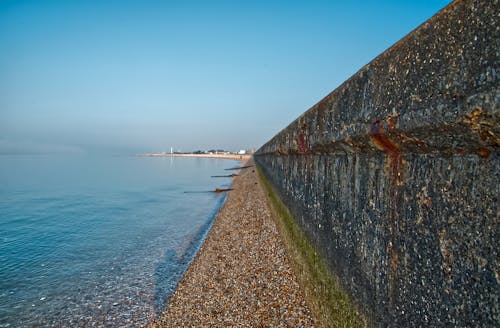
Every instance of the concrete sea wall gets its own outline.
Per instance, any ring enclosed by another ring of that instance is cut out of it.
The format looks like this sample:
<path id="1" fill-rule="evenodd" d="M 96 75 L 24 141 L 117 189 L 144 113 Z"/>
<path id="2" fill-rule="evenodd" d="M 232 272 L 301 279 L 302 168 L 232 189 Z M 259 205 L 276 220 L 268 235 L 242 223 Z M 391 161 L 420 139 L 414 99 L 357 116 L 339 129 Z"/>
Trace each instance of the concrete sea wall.
<path id="1" fill-rule="evenodd" d="M 500 175 L 500 118 L 499 57 L 500 45 L 499 4 L 497 0 L 486 1 L 460 0 L 452 3 L 382 54 L 293 122 L 257 151 L 255 161 L 303 231 L 348 295 L 354 300 L 370 325 L 383 327 L 500 326 L 498 297 L 499 293 L 500 268 L 498 255 Z"/>

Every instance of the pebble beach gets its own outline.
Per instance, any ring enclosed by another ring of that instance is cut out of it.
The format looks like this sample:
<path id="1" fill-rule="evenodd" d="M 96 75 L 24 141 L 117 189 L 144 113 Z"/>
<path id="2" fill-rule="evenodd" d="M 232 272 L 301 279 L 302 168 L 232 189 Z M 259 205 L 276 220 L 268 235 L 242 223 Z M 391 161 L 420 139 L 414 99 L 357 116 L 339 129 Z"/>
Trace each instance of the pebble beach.
<path id="1" fill-rule="evenodd" d="M 262 186 L 255 168 L 251 167 L 240 171 L 235 179 L 227 200 L 219 212 L 209 233 L 179 284 L 159 322 L 159 327 L 225 327 L 229 326 L 250 327 L 315 327 L 315 322 L 304 298 L 304 294 L 293 272 L 282 241 L 274 221 Z M 244 165 L 254 165 L 252 159 Z"/>

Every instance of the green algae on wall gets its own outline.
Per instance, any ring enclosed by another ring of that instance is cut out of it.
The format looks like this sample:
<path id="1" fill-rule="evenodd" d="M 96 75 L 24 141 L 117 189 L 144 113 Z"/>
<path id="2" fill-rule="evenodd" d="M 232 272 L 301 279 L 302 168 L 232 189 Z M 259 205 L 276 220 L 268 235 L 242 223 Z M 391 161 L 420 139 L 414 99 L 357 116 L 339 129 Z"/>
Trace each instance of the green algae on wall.
<path id="1" fill-rule="evenodd" d="M 260 179 L 265 189 L 267 197 L 273 213 L 273 218 L 277 225 L 281 235 L 285 242 L 292 265 L 303 288 L 312 311 L 320 327 L 366 327 L 366 321 L 359 313 L 347 294 L 342 289 L 338 281 L 327 267 L 326 263 L 315 250 L 313 246 L 295 222 L 289 211 L 263 175 L 261 169 L 257 166 Z"/>

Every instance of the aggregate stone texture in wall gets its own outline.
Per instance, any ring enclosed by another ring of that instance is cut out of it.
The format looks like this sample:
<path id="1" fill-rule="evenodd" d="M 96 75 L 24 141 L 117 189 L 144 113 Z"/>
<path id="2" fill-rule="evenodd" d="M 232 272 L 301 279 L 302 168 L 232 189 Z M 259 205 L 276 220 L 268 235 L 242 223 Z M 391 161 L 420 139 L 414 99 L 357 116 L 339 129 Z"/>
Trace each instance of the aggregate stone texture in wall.
<path id="1" fill-rule="evenodd" d="M 255 160 L 301 227 L 372 325 L 381 327 L 500 326 L 499 301 L 500 266 L 498 257 L 500 173 L 500 91 L 499 87 L 500 13 L 498 0 L 482 1 L 463 0 L 453 2 L 366 66 L 283 130 L 258 150 Z"/>

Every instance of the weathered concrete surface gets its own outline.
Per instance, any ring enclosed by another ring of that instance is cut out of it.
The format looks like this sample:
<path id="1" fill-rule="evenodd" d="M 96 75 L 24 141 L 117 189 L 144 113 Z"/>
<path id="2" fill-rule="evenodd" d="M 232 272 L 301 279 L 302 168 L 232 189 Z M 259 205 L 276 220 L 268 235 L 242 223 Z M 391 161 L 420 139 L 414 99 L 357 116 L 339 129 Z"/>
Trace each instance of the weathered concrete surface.
<path id="1" fill-rule="evenodd" d="M 283 130 L 257 152 L 255 159 L 299 224 L 373 326 L 408 327 L 433 326 L 500 326 L 499 293 L 500 269 L 498 251 L 500 178 L 500 111 L 499 64 L 500 36 L 498 0 L 486 1 L 463 0 L 454 2 L 378 57 Z"/>

